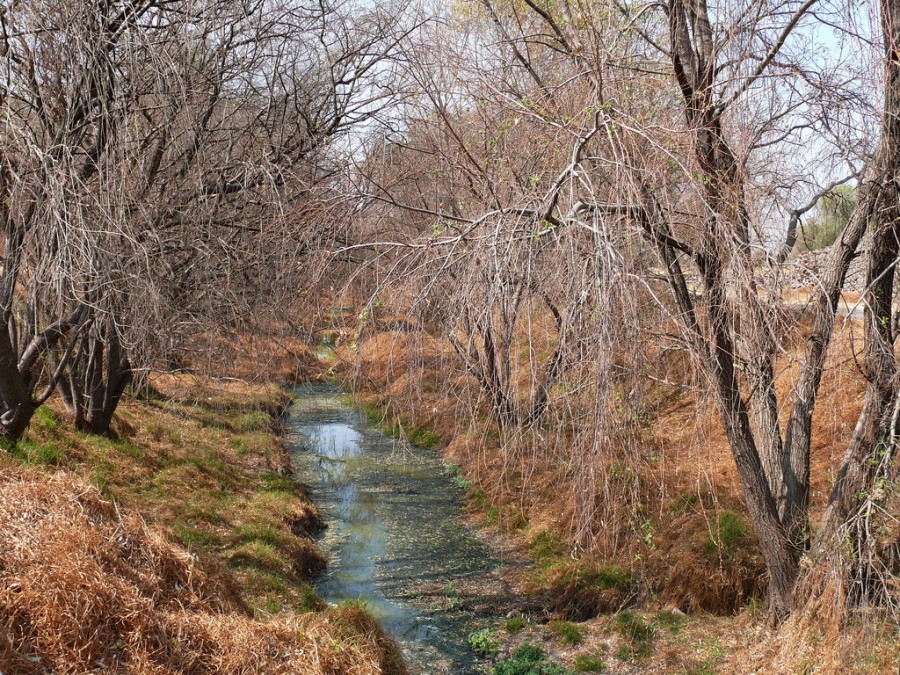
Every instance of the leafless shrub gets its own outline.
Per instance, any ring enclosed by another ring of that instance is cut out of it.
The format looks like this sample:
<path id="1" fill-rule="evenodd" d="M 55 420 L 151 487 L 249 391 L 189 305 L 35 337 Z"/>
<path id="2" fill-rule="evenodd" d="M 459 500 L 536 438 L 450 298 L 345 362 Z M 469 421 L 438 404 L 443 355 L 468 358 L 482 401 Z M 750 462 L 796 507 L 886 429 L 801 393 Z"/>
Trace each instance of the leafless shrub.
<path id="1" fill-rule="evenodd" d="M 340 206 L 331 181 L 341 154 L 347 152 L 349 130 L 374 116 L 392 93 L 379 85 L 379 75 L 402 27 L 390 6 L 357 7 L 352 1 L 327 4 L 167 1 L 95 3 L 80 2 L 18 3 L 2 10 L 2 171 L 4 252 L 2 304 L 6 316 L 0 341 L 6 370 L 1 379 L 4 434 L 14 439 L 22 433 L 32 412 L 61 381 L 79 427 L 104 432 L 123 388 L 133 375 L 175 360 L 191 338 L 220 325 L 259 329 L 283 314 L 305 282 L 304 258 L 333 238 L 332 221 Z"/>
<path id="2" fill-rule="evenodd" d="M 498 5 L 484 0 L 427 27 L 405 44 L 404 86 L 419 93 L 402 108 L 405 127 L 374 143 L 351 175 L 369 202 L 344 253 L 367 256 L 371 290 L 392 282 L 416 289 L 408 313 L 450 342 L 499 428 L 506 459 L 512 462 L 553 420 L 572 473 L 571 489 L 584 496 L 576 530 L 584 534 L 615 495 L 597 464 L 614 455 L 615 399 L 634 390 L 639 374 L 619 363 L 625 354 L 632 365 L 668 341 L 688 355 L 698 384 L 718 409 L 768 570 L 770 614 L 778 622 L 792 610 L 806 551 L 835 547 L 878 479 L 878 453 L 894 446 L 896 394 L 892 292 L 898 235 L 895 230 L 896 110 L 895 7 L 886 0 L 872 32 L 860 27 L 869 17 L 808 2 L 645 5 Z M 810 517 L 810 451 L 812 420 L 846 270 L 867 228 L 874 231 L 865 301 L 867 399 L 820 530 L 812 532 Z M 775 386 L 795 317 L 782 306 L 780 264 L 787 260 L 799 224 L 822 194 L 857 176 L 858 204 L 813 289 L 811 334 L 786 397 Z M 827 24 L 858 50 L 851 58 L 839 47 L 824 61 L 809 57 Z M 881 60 L 885 107 L 872 104 L 882 83 L 856 76 Z M 544 359 L 535 357 L 534 327 L 543 323 L 551 344 Z M 362 335 L 374 304 L 359 322 Z"/>

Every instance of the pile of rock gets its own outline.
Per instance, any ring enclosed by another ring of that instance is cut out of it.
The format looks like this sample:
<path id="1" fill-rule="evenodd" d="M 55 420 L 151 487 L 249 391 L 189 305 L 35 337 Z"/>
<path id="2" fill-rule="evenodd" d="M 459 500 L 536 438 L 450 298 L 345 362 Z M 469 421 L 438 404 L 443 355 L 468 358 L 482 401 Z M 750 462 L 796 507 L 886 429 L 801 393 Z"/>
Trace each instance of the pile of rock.
<path id="1" fill-rule="evenodd" d="M 821 271 L 827 260 L 830 247 L 819 251 L 799 253 L 793 256 L 786 262 L 783 268 L 785 288 L 794 289 L 806 288 L 818 284 Z M 861 243 L 856 255 L 851 262 L 845 279 L 844 292 L 852 292 L 861 293 L 865 290 L 866 268 L 866 252 L 870 239 L 866 237 Z"/>

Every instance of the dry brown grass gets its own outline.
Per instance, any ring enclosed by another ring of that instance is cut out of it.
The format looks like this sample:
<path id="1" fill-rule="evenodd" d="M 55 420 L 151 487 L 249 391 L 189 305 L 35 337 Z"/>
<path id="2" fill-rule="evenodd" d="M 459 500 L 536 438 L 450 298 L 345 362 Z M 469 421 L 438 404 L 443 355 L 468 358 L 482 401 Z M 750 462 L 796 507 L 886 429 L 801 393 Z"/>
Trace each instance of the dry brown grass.
<path id="1" fill-rule="evenodd" d="M 395 651 L 373 621 L 353 608 L 280 617 L 265 623 L 250 618 L 221 576 L 207 573 L 190 553 L 168 542 L 159 530 L 147 526 L 136 514 L 120 511 L 83 480 L 67 472 L 52 474 L 7 466 L 0 470 L 0 623 L 0 670 L 11 673 L 44 672 L 72 673 L 98 669 L 126 673 L 358 673 L 402 672 Z"/>
<path id="2" fill-rule="evenodd" d="M 211 373 L 221 377 L 231 377 L 264 384 L 274 381 L 292 383 L 306 380 L 318 371 L 319 365 L 314 353 L 293 327 L 274 322 L 263 333 L 254 333 L 239 329 L 229 330 L 222 328 L 216 332 L 198 335 L 185 348 L 180 365 L 199 373 Z"/>
<path id="3" fill-rule="evenodd" d="M 276 387 L 179 375 L 154 377 L 149 399 L 125 399 L 117 415 L 112 439 L 72 430 L 58 401 L 40 410 L 20 447 L 0 460 L 0 672 L 83 672 L 94 669 L 134 673 L 371 673 L 405 672 L 397 649 L 365 611 L 356 607 L 326 608 L 307 583 L 325 562 L 309 537 L 323 524 L 304 489 L 289 477 L 290 459 L 277 436 L 277 415 L 287 403 L 286 395 Z"/>
<path id="4" fill-rule="evenodd" d="M 732 454 L 713 403 L 700 399 L 691 387 L 688 363 L 674 352 L 665 358 L 649 358 L 656 379 L 641 383 L 643 399 L 652 419 L 650 424 L 629 424 L 626 419 L 625 433 L 610 436 L 609 450 L 592 465 L 600 480 L 594 549 L 614 552 L 612 562 L 624 564 L 642 576 L 664 605 L 723 613 L 737 612 L 752 598 L 760 598 L 765 588 L 764 567 L 746 512 Z M 519 447 L 501 446 L 497 435 L 491 433 L 477 387 L 461 369 L 448 343 L 423 333 L 381 331 L 360 342 L 358 354 L 342 354 L 348 362 L 357 356 L 357 385 L 369 392 L 364 401 L 412 427 L 427 427 L 443 440 L 448 460 L 460 465 L 465 476 L 474 482 L 480 510 L 515 505 L 528 523 L 517 535 L 527 541 L 546 531 L 568 535 L 582 490 L 567 461 L 575 438 L 571 431 L 518 440 Z M 814 422 L 811 495 L 814 521 L 821 511 L 860 408 L 864 381 L 852 356 L 859 343 L 852 324 L 838 326 L 823 381 Z M 798 359 L 805 345 L 800 334 L 778 366 L 778 392 L 786 399 L 798 370 Z M 732 551 L 716 545 L 722 517 L 748 523 Z M 597 561 L 589 552 L 584 557 L 589 565 Z M 622 479 L 623 465 L 634 472 Z M 640 502 L 629 503 L 638 492 Z M 682 383 L 676 388 L 664 382 Z M 787 406 L 781 414 L 786 423 Z"/>
<path id="5" fill-rule="evenodd" d="M 822 673 L 829 675 L 849 673 L 894 675 L 900 671 L 900 627 L 880 608 L 851 617 L 846 612 L 847 602 L 843 595 L 844 583 L 831 583 L 827 576 L 816 580 L 820 585 L 817 596 L 776 630 L 767 630 L 758 640 L 742 644 L 726 672 L 735 675 L 751 672 L 758 673 Z"/>

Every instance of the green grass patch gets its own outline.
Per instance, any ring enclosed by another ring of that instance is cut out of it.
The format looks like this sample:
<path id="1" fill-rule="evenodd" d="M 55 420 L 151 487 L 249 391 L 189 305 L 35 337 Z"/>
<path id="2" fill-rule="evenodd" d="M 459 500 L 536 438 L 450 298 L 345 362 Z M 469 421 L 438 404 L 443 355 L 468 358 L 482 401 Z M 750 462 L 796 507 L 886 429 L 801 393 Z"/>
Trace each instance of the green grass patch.
<path id="1" fill-rule="evenodd" d="M 48 432 L 56 431 L 61 428 L 61 423 L 59 419 L 47 405 L 42 405 L 35 410 L 31 420 L 31 424 L 36 430 Z"/>
<path id="2" fill-rule="evenodd" d="M 501 509 L 497 505 L 489 509 L 482 519 L 484 524 L 490 527 L 495 527 L 500 524 L 501 516 Z"/>
<path id="3" fill-rule="evenodd" d="M 63 465 L 66 460 L 66 452 L 54 444 L 33 441 L 29 439 L 22 439 L 14 446 L 13 455 L 24 463 L 29 464 L 53 466 L 58 467 Z"/>
<path id="4" fill-rule="evenodd" d="M 576 590 L 587 592 L 599 593 L 611 590 L 627 593 L 636 586 L 638 580 L 632 571 L 614 564 L 600 564 L 588 562 L 572 562 L 566 557 L 555 555 L 551 557 L 537 558 L 540 565 L 561 567 L 563 570 L 559 577 L 559 584 L 574 592 Z"/>
<path id="5" fill-rule="evenodd" d="M 387 410 L 386 406 L 382 405 L 378 400 L 366 401 L 355 400 L 350 398 L 351 405 L 362 411 L 370 423 L 386 426 L 386 430 L 388 426 L 387 417 Z"/>
<path id="6" fill-rule="evenodd" d="M 655 627 L 651 624 L 647 623 L 642 617 L 633 612 L 625 611 L 617 615 L 616 620 L 617 629 L 622 636 L 636 642 L 647 642 L 655 639 L 656 633 Z"/>
<path id="7" fill-rule="evenodd" d="M 582 583 L 602 590 L 617 589 L 625 590 L 635 585 L 636 581 L 635 575 L 629 570 L 618 565 L 609 564 L 593 567 L 575 567 L 570 574 L 573 579 Z"/>
<path id="8" fill-rule="evenodd" d="M 466 479 L 469 486 L 466 498 L 471 507 L 476 510 L 482 510 L 486 507 L 488 500 L 487 495 L 483 489 L 479 487 L 474 487 L 471 482 Z"/>
<path id="9" fill-rule="evenodd" d="M 509 658 L 497 663 L 491 671 L 491 675 L 570 675 L 571 671 L 565 669 L 550 660 L 540 647 L 529 644 L 524 644 L 515 651 Z"/>
<path id="10" fill-rule="evenodd" d="M 187 523 L 179 521 L 174 524 L 172 530 L 178 540 L 185 548 L 203 551 L 208 551 L 214 548 L 221 547 L 222 541 L 216 534 Z"/>
<path id="11" fill-rule="evenodd" d="M 297 496 L 288 492 L 279 490 L 263 490 L 254 494 L 249 503 L 249 512 L 254 521 L 280 526 L 288 519 L 293 516 L 300 501 Z"/>
<path id="12" fill-rule="evenodd" d="M 289 569 L 289 563 L 276 546 L 267 542 L 256 540 L 251 540 L 236 548 L 229 557 L 229 565 L 233 568 L 251 568 L 263 571 L 267 571 L 281 576 L 285 570 Z"/>
<path id="13" fill-rule="evenodd" d="M 668 629 L 671 633 L 676 634 L 682 630 L 686 624 L 686 617 L 682 614 L 672 611 L 662 611 L 657 616 L 656 623 L 662 628 Z"/>
<path id="14" fill-rule="evenodd" d="M 202 491 L 194 494 L 174 508 L 180 519 L 197 523 L 204 523 L 212 525 L 228 525 L 229 521 L 227 510 L 228 505 L 233 503 L 232 497 L 226 493 L 211 491 Z"/>
<path id="15" fill-rule="evenodd" d="M 619 634 L 628 641 L 620 646 L 617 655 L 620 660 L 630 663 L 635 663 L 652 655 L 657 631 L 655 625 L 648 623 L 640 616 L 633 612 L 625 611 L 617 615 L 616 624 Z"/>
<path id="16" fill-rule="evenodd" d="M 455 486 L 461 490 L 466 491 L 470 490 L 473 486 L 473 482 L 468 478 L 461 474 L 456 474 L 451 479 Z"/>
<path id="17" fill-rule="evenodd" d="M 455 609 L 462 603 L 462 596 L 459 587 L 452 581 L 445 584 L 442 588 L 442 592 L 447 601 L 447 604 L 450 609 Z"/>
<path id="18" fill-rule="evenodd" d="M 500 531 L 507 532 L 522 529 L 527 526 L 527 520 L 518 507 L 511 505 L 491 506 L 482 517 L 482 522 L 485 526 L 498 529 Z"/>
<path id="19" fill-rule="evenodd" d="M 260 477 L 264 490 L 268 492 L 280 492 L 292 495 L 297 492 L 297 484 L 294 478 L 288 475 L 284 475 L 275 473 L 263 473 Z"/>
<path id="20" fill-rule="evenodd" d="M 106 473 L 102 470 L 99 469 L 94 471 L 91 477 L 91 483 L 100 493 L 106 497 L 109 497 L 109 487 L 110 483 Z"/>
<path id="21" fill-rule="evenodd" d="M 710 554 L 722 554 L 728 556 L 734 555 L 741 544 L 745 542 L 750 532 L 750 527 L 739 515 L 731 511 L 723 510 L 719 515 L 716 528 L 711 534 L 705 545 L 706 552 Z"/>
<path id="22" fill-rule="evenodd" d="M 425 426 L 419 426 L 411 424 L 406 416 L 396 416 L 389 414 L 389 408 L 378 399 L 362 400 L 347 396 L 342 399 L 363 413 L 371 424 L 377 425 L 387 434 L 395 438 L 404 438 L 413 445 L 433 449 L 441 446 L 441 437 L 432 429 Z"/>
<path id="23" fill-rule="evenodd" d="M 416 427 L 411 429 L 407 433 L 407 437 L 410 442 L 417 446 L 434 449 L 440 446 L 441 442 L 441 438 L 432 430 L 426 427 Z"/>
<path id="24" fill-rule="evenodd" d="M 114 449 L 120 454 L 133 459 L 140 459 L 144 452 L 143 450 L 126 439 L 120 439 L 112 442 L 112 448 Z"/>
<path id="25" fill-rule="evenodd" d="M 233 420 L 229 426 L 235 430 L 242 433 L 257 431 L 269 428 L 272 424 L 273 420 L 271 415 L 264 411 L 252 411 L 243 413 L 234 417 Z"/>
<path id="26" fill-rule="evenodd" d="M 623 662 L 631 664 L 636 663 L 640 658 L 634 645 L 629 643 L 622 643 L 616 650 L 616 658 Z"/>
<path id="27" fill-rule="evenodd" d="M 304 611 L 322 610 L 326 605 L 310 584 L 304 582 L 298 584 L 296 583 L 292 585 L 292 589 L 296 597 L 296 601 L 293 603 L 295 608 Z"/>
<path id="28" fill-rule="evenodd" d="M 574 646 L 581 643 L 586 633 L 586 629 L 584 627 L 572 622 L 555 620 L 549 623 L 548 626 L 551 631 L 561 643 L 570 646 Z"/>
<path id="29" fill-rule="evenodd" d="M 164 438 L 166 438 L 169 432 L 167 428 L 161 422 L 150 422 L 145 427 L 148 434 L 156 441 L 160 441 Z"/>
<path id="30" fill-rule="evenodd" d="M 583 653 L 575 656 L 573 666 L 576 673 L 590 673 L 603 672 L 606 668 L 606 664 L 602 658 L 594 654 Z"/>
<path id="31" fill-rule="evenodd" d="M 475 653 L 481 656 L 491 656 L 496 655 L 499 651 L 499 643 L 497 639 L 497 632 L 489 628 L 474 631 L 468 634 L 467 641 L 469 648 Z"/>
<path id="32" fill-rule="evenodd" d="M 562 539 L 546 531 L 542 531 L 535 537 L 530 546 L 530 552 L 536 563 L 541 566 L 552 564 L 567 556 L 569 550 L 568 547 Z"/>
<path id="33" fill-rule="evenodd" d="M 687 493 L 679 496 L 671 506 L 671 512 L 674 514 L 678 514 L 700 503 L 699 495 L 695 493 Z"/>
<path id="34" fill-rule="evenodd" d="M 277 449 L 276 444 L 270 433 L 266 431 L 255 431 L 253 432 L 247 432 L 231 436 L 228 441 L 229 444 L 239 456 L 256 455 L 267 456 L 273 451 Z"/>
<path id="35" fill-rule="evenodd" d="M 267 524 L 253 522 L 244 524 L 238 527 L 235 532 L 234 537 L 236 541 L 242 544 L 256 542 L 260 542 L 276 548 L 284 545 L 285 531 Z"/>
<path id="36" fill-rule="evenodd" d="M 268 594 L 275 594 L 282 597 L 286 595 L 289 589 L 287 581 L 283 575 L 264 569 L 247 565 L 237 565 L 247 569 L 244 570 L 243 579 L 247 586 L 254 594 L 266 596 Z M 266 603 L 271 598 L 266 597 Z"/>
<path id="37" fill-rule="evenodd" d="M 511 634 L 516 634 L 522 631 L 529 623 L 524 617 L 518 616 L 507 618 L 504 624 L 504 629 Z"/>
<path id="38" fill-rule="evenodd" d="M 456 476 L 461 474 L 461 468 L 459 464 L 444 464 L 444 471 L 447 476 L 452 478 Z"/>

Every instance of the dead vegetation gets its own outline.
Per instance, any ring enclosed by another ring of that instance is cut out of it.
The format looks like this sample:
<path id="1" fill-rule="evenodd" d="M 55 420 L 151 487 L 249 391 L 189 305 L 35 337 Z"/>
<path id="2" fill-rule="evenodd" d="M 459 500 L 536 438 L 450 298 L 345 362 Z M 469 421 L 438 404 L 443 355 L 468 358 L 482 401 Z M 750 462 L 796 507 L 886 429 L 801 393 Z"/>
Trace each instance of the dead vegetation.
<path id="1" fill-rule="evenodd" d="M 583 546 L 572 524 L 584 489 L 571 462 L 572 444 L 577 435 L 574 422 L 560 431 L 555 417 L 529 434 L 503 438 L 492 425 L 475 381 L 454 360 L 451 345 L 422 331 L 386 332 L 376 320 L 373 332 L 338 350 L 338 359 L 372 417 L 403 428 L 409 438 L 431 437 L 440 441 L 447 462 L 459 466 L 458 473 L 474 514 L 486 526 L 500 529 L 530 549 L 535 566 L 519 586 L 547 610 L 548 616 L 579 620 L 636 607 L 676 608 L 696 618 L 709 611 L 723 618 L 706 626 L 706 631 L 736 630 L 749 637 L 761 619 L 766 585 L 765 569 L 727 442 L 711 407 L 690 380 L 689 365 L 675 358 L 651 359 L 654 378 L 644 381 L 639 396 L 623 405 L 619 419 L 624 433 L 608 437 L 622 446 L 617 450 L 607 446 L 594 465 L 598 517 L 592 540 Z M 837 329 L 820 392 L 811 447 L 813 520 L 822 516 L 831 483 L 859 412 L 865 383 L 854 357 L 860 337 L 849 322 Z M 794 635 L 793 622 L 781 632 L 762 629 L 766 640 L 755 644 L 738 639 L 733 644 L 735 670 L 751 652 L 758 672 L 793 672 L 805 662 L 831 666 L 831 672 L 889 672 L 898 657 L 890 648 L 890 636 L 848 639 L 833 651 L 834 661 L 818 650 L 826 644 L 818 638 L 803 652 L 775 646 L 788 634 Z M 798 372 L 794 351 L 788 351 L 778 365 L 777 388 L 788 393 Z M 677 672 L 698 665 L 683 651 L 659 672 Z M 552 405 L 572 410 L 572 393 L 558 387 Z M 778 667 L 764 662 L 761 652 L 772 656 L 772 650 L 782 655 Z M 804 341 L 801 334 L 786 341 L 790 350 L 802 350 Z M 732 627 L 735 615 L 743 617 L 740 628 Z M 878 653 L 866 661 L 865 651 Z"/>
<path id="2" fill-rule="evenodd" d="M 81 479 L 65 471 L 49 476 L 41 471 L 7 466 L 0 473 L 0 529 L 4 534 L 0 548 L 3 564 L 0 574 L 0 619 L 4 637 L 0 659 L 3 672 L 83 672 L 89 670 L 130 673 L 350 673 L 399 672 L 402 668 L 394 647 L 368 615 L 356 607 L 281 616 L 262 622 L 252 617 L 241 600 L 234 581 L 222 570 L 210 570 L 186 550 L 169 542 L 158 528 L 149 527 L 138 515 L 121 511 Z"/>
<path id="3" fill-rule="evenodd" d="M 326 607 L 307 583 L 325 562 L 309 537 L 323 526 L 317 511 L 290 475 L 286 454 L 273 430 L 287 401 L 279 388 L 199 380 L 185 376 L 157 377 L 146 400 L 129 399 L 121 406 L 113 439 L 82 433 L 60 422 L 58 413 L 43 408 L 19 448 L 0 465 L 0 672 L 84 672 L 97 669 L 127 673 L 384 673 L 406 671 L 396 646 L 362 607 Z"/>
<path id="4" fill-rule="evenodd" d="M 500 522 L 534 547 L 550 533 L 559 543 L 552 555 L 539 554 L 547 564 L 527 585 L 533 593 L 546 594 L 553 614 L 581 620 L 600 613 L 625 609 L 656 593 L 669 606 L 722 613 L 737 612 L 748 600 L 762 596 L 764 572 L 752 531 L 743 512 L 729 455 L 723 439 L 695 437 L 704 426 L 713 434 L 714 424 L 698 425 L 697 412 L 690 399 L 666 387 L 656 409 L 644 409 L 645 418 L 635 419 L 637 406 L 621 406 L 619 431 L 610 435 L 611 444 L 590 460 L 596 482 L 590 487 L 579 484 L 583 477 L 572 458 L 572 446 L 580 441 L 574 423 L 548 423 L 531 433 L 505 439 L 493 429 L 473 381 L 454 364 L 451 347 L 432 336 L 380 332 L 359 343 L 357 385 L 365 393 L 361 400 L 373 410 L 373 417 L 385 416 L 389 425 L 399 423 L 411 438 L 432 436 L 444 443 L 446 461 L 458 465 L 470 485 L 470 502 L 481 512 L 495 511 Z M 580 538 L 574 524 L 585 502 L 593 502 L 595 519 L 589 539 Z M 554 405 L 574 408 L 572 396 L 558 390 Z M 721 541 L 719 521 L 726 522 L 725 542 Z"/>
<path id="5" fill-rule="evenodd" d="M 298 328 L 284 322 L 272 320 L 267 322 L 264 329 L 255 333 L 251 330 L 221 327 L 214 333 L 206 333 L 195 337 L 182 347 L 177 357 L 178 364 L 194 372 L 211 373 L 252 382 L 264 386 L 272 382 L 293 383 L 304 381 L 314 376 L 319 370 L 319 365 L 306 340 L 298 334 Z"/>

